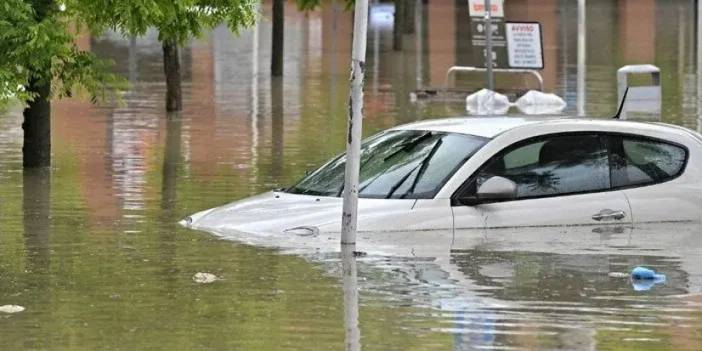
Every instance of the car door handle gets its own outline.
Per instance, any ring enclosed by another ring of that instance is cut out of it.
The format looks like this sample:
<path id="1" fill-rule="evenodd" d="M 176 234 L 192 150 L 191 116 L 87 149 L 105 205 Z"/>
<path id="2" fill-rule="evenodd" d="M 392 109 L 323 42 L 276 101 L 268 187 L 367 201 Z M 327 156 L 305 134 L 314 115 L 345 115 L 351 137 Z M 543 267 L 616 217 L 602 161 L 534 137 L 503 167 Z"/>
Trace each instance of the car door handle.
<path id="1" fill-rule="evenodd" d="M 616 211 L 608 209 L 605 209 L 592 216 L 592 219 L 596 221 L 620 220 L 624 219 L 626 217 L 626 213 L 623 211 Z"/>

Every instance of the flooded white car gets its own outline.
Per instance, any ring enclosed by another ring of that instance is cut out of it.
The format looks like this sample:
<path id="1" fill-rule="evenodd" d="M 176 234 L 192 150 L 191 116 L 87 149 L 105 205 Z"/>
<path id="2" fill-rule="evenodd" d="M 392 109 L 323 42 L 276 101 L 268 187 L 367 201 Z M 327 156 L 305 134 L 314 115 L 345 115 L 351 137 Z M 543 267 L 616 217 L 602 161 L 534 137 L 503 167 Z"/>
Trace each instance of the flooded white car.
<path id="1" fill-rule="evenodd" d="M 377 134 L 363 141 L 359 193 L 359 246 L 364 249 L 363 238 L 373 241 L 371 233 L 382 232 L 388 244 L 411 241 L 418 245 L 460 240 L 461 231 L 480 229 L 568 226 L 601 227 L 666 222 L 699 223 L 702 219 L 702 136 L 694 131 L 672 125 L 614 120 L 534 117 L 475 117 L 431 120 L 396 127 Z M 194 214 L 185 220 L 189 227 L 253 243 L 260 237 L 274 236 L 281 246 L 298 237 L 321 236 L 336 247 L 340 226 L 345 157 L 341 154 L 287 189 L 265 193 Z"/>

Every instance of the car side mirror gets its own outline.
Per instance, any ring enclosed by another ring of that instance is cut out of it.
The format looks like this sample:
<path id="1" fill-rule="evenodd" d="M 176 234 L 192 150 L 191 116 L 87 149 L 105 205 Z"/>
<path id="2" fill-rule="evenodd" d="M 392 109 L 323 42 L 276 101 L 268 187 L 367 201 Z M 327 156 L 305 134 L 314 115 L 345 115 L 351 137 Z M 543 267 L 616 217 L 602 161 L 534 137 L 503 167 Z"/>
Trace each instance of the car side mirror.
<path id="1" fill-rule="evenodd" d="M 506 178 L 497 176 L 493 176 L 482 184 L 474 195 L 459 197 L 452 202 L 452 205 L 474 206 L 479 204 L 484 201 L 499 200 L 507 200 L 516 198 L 517 194 L 517 187 L 516 183 Z"/>
<path id="2" fill-rule="evenodd" d="M 483 183 L 477 190 L 477 200 L 507 200 L 517 198 L 517 185 L 513 180 L 498 176 L 493 176 Z"/>

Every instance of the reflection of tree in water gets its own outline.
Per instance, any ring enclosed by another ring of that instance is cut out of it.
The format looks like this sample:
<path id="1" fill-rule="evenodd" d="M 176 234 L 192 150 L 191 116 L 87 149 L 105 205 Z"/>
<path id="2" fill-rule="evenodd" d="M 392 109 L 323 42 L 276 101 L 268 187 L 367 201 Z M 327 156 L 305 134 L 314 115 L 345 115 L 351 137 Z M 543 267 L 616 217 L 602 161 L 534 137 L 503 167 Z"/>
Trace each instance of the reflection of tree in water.
<path id="1" fill-rule="evenodd" d="M 532 192 L 546 193 L 551 192 L 558 192 L 557 188 L 560 183 L 560 177 L 556 176 L 553 171 L 545 171 L 540 173 L 534 172 L 530 172 L 516 175 L 511 177 L 513 181 L 519 185 L 525 186 Z"/>
<path id="2" fill-rule="evenodd" d="M 165 210 L 174 210 L 176 201 L 176 191 L 178 168 L 181 161 L 181 128 L 182 122 L 180 113 L 176 112 L 168 113 L 166 124 L 166 139 L 164 149 L 164 155 L 162 177 L 162 191 L 161 208 Z"/>
<path id="3" fill-rule="evenodd" d="M 8 301 L 26 302 L 31 304 L 28 308 L 35 306 L 47 306 L 51 300 L 51 240 L 51 171 L 48 167 L 41 169 L 23 169 L 23 201 L 22 208 L 23 216 L 24 238 L 26 257 L 23 275 L 19 275 L 17 281 L 4 281 L 0 290 L 0 295 Z M 25 330 L 25 347 L 40 349 L 49 349 L 49 342 L 43 338 L 37 337 L 36 328 L 32 330 Z M 24 288 L 19 287 L 16 282 L 21 282 Z"/>
<path id="4" fill-rule="evenodd" d="M 49 267 L 50 221 L 50 211 L 51 203 L 50 199 L 51 185 L 51 171 L 48 169 L 25 169 L 23 172 L 23 218 L 26 252 L 27 250 L 28 265 L 27 270 L 34 274 L 40 275 L 47 272 Z"/>
<path id="5" fill-rule="evenodd" d="M 162 272 L 163 282 L 171 289 L 176 290 L 178 268 L 175 263 L 177 239 L 176 238 L 178 215 L 177 216 L 178 200 L 177 193 L 178 175 L 182 161 L 181 149 L 182 119 L 180 112 L 172 112 L 167 115 L 162 176 L 161 201 L 161 217 L 155 222 L 158 226 L 158 245 L 156 249 L 159 255 L 159 267 L 163 268 Z"/>
<path id="6" fill-rule="evenodd" d="M 272 181 L 278 185 L 282 182 L 284 175 L 284 95 L 283 82 L 281 77 L 273 77 L 270 82 L 271 96 L 271 142 L 272 146 L 271 153 L 271 171 Z"/>
<path id="7" fill-rule="evenodd" d="M 478 285 L 487 288 L 483 291 L 503 300 L 534 301 L 586 301 L 595 305 L 622 303 L 613 300 L 605 299 L 590 299 L 590 297 L 606 295 L 631 295 L 633 291 L 629 279 L 610 277 L 609 272 L 626 272 L 638 265 L 656 266 L 658 271 L 667 275 L 667 284 L 655 286 L 648 294 L 661 295 L 674 295 L 687 293 L 688 272 L 681 270 L 679 258 L 635 255 L 559 254 L 535 252 L 495 252 L 472 249 L 452 252 L 452 262 L 464 274 Z"/>
<path id="8" fill-rule="evenodd" d="M 626 157 L 626 161 L 638 168 L 653 180 L 661 180 L 673 175 L 678 171 L 684 162 L 685 156 L 685 152 L 678 148 L 662 144 L 642 141 L 636 141 L 632 146 L 640 154 L 633 158 L 629 149 L 625 147 Z M 639 160 L 634 159 L 639 157 Z"/>
<path id="9" fill-rule="evenodd" d="M 573 149 L 565 151 L 558 160 L 547 162 L 540 162 L 536 164 L 515 168 L 502 172 L 498 171 L 500 162 L 505 162 L 501 159 L 496 160 L 480 178 L 479 185 L 492 176 L 503 176 L 515 182 L 520 187 L 519 195 L 524 196 L 545 194 L 574 191 L 590 190 L 599 188 L 598 184 L 609 184 L 609 175 L 606 168 L 608 160 L 607 153 L 602 150 L 595 150 L 591 152 Z M 587 170 L 592 170 L 589 175 L 584 175 L 584 179 L 593 179 L 587 182 L 581 182 L 583 178 L 578 177 L 571 179 L 564 177 L 565 172 L 577 167 L 581 167 Z M 602 175 L 607 178 L 598 183 L 597 175 Z M 569 186 L 574 189 L 564 189 Z M 528 190 L 525 194 L 523 189 Z"/>

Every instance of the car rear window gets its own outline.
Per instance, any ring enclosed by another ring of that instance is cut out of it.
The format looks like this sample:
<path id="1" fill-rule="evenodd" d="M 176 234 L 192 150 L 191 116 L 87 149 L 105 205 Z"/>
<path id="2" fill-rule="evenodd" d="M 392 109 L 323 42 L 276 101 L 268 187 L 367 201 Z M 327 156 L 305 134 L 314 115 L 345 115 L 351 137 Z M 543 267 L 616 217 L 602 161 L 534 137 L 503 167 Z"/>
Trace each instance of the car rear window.
<path id="1" fill-rule="evenodd" d="M 623 187 L 638 186 L 663 182 L 675 178 L 682 172 L 686 159 L 686 150 L 681 147 L 660 141 L 623 136 L 614 138 L 611 167 L 612 177 L 612 186 L 616 188 Z"/>

